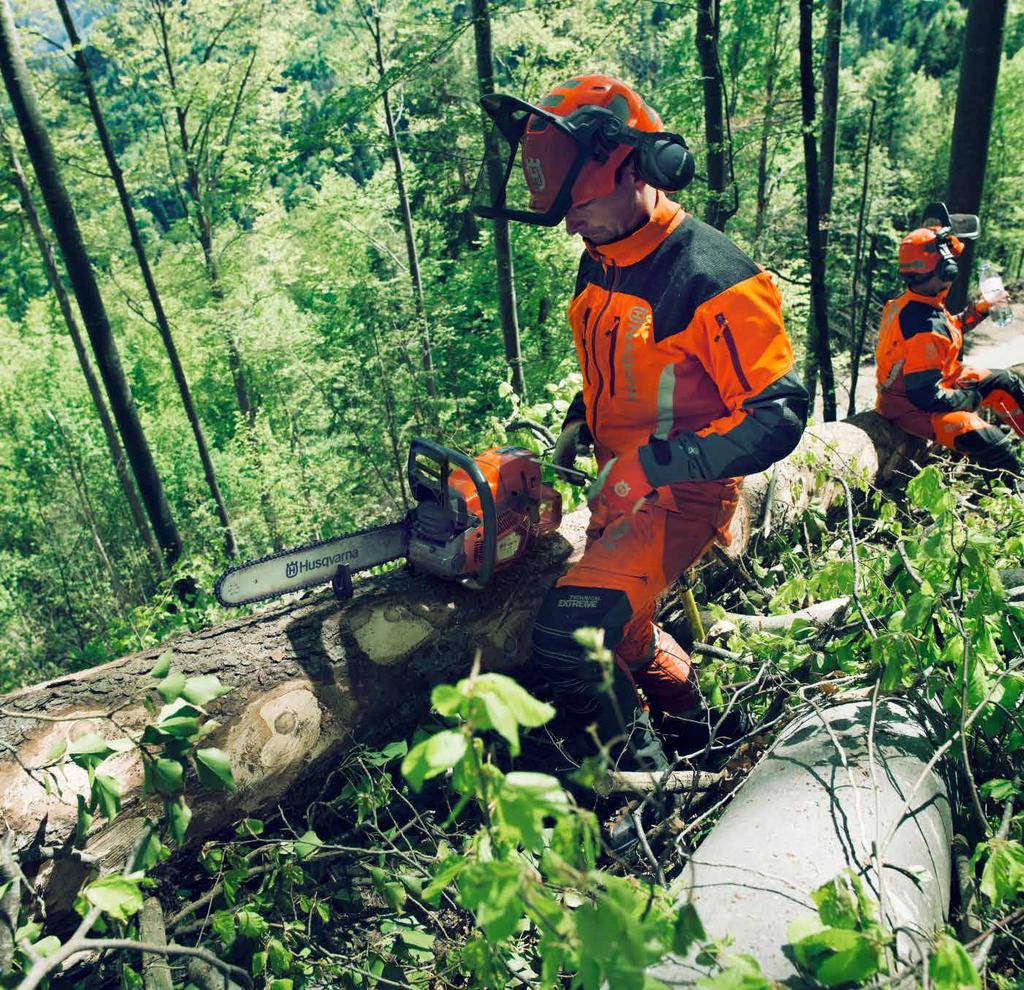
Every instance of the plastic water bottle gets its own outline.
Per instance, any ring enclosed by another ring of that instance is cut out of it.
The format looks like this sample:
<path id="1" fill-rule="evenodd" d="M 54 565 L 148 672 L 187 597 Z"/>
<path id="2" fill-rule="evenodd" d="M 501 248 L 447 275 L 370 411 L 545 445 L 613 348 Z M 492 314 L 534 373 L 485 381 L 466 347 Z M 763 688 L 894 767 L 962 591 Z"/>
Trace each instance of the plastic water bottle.
<path id="1" fill-rule="evenodd" d="M 988 315 L 994 326 L 1005 327 L 1013 321 L 1013 313 L 1007 298 L 1004 286 L 1000 275 L 989 262 L 983 262 L 980 267 L 979 276 L 979 289 L 983 298 L 993 303 Z"/>

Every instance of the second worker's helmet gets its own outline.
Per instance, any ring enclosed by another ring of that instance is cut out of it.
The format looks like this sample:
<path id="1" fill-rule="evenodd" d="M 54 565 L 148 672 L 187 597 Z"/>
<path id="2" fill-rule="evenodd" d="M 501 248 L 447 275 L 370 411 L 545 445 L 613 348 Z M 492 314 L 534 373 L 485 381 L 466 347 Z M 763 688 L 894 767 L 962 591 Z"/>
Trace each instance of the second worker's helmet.
<path id="1" fill-rule="evenodd" d="M 964 250 L 963 242 L 957 237 L 949 233 L 943 234 L 939 225 L 914 229 L 903 238 L 899 246 L 898 257 L 899 274 L 910 283 L 926 280 L 933 274 L 937 274 L 947 281 L 954 281 L 959 271 L 957 258 Z"/>

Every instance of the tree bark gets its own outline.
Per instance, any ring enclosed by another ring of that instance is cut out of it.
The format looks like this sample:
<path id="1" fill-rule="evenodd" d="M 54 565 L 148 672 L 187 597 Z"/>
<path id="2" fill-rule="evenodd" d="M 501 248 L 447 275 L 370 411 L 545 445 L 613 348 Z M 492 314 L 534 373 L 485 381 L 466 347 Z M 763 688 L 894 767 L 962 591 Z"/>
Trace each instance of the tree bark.
<path id="1" fill-rule="evenodd" d="M 799 43 L 806 202 L 806 225 L 811 277 L 811 315 L 808 328 L 808 348 L 805 383 L 813 405 L 817 382 L 820 376 L 823 399 L 823 417 L 825 421 L 835 421 L 837 410 L 829 331 L 825 249 L 822 233 L 822 217 L 819 195 L 820 181 L 815 133 L 815 88 L 813 72 L 813 0 L 800 0 L 800 39 Z"/>
<path id="2" fill-rule="evenodd" d="M 494 244 L 496 260 L 498 301 L 502 325 L 506 360 L 511 368 L 513 389 L 525 403 L 527 397 L 515 292 L 513 257 L 508 222 L 500 217 L 494 219 Z M 491 29 L 488 0 L 473 0 L 472 11 L 474 26 L 477 77 L 480 97 L 494 93 L 494 77 L 491 41 Z M 501 163 L 493 156 L 489 155 L 487 165 L 491 172 L 490 179 L 491 189 L 497 188 L 501 181 Z M 490 129 L 485 128 L 485 142 Z"/>
<path id="3" fill-rule="evenodd" d="M 825 40 L 825 54 L 822 71 L 821 140 L 820 174 L 821 192 L 820 206 L 823 224 L 823 241 L 827 246 L 831 219 L 831 206 L 834 188 L 835 149 L 838 115 L 838 90 L 840 66 L 843 0 L 828 0 L 827 5 Z"/>
<path id="4" fill-rule="evenodd" d="M 52 248 L 45 234 L 26 178 L 14 147 L 0 123 L 0 143 L 4 147 L 14 183 L 26 218 L 40 254 L 44 270 L 71 338 L 91 398 L 102 428 L 109 453 L 121 488 L 133 519 L 139 537 L 146 549 L 150 564 L 157 575 L 162 575 L 164 569 L 162 557 L 138 494 L 129 474 L 123 449 L 90 359 L 68 295 L 60 276 Z"/>
<path id="5" fill-rule="evenodd" d="M 851 368 L 849 410 L 848 414 L 852 415 L 855 411 L 857 385 L 867 329 L 867 324 L 872 297 L 874 276 L 876 263 L 879 236 L 876 232 L 871 235 L 866 269 L 864 297 L 860 312 L 859 326 L 856 331 L 851 352 Z"/>
<path id="6" fill-rule="evenodd" d="M 202 427 L 177 350 L 141 237 L 123 174 L 113 148 L 76 28 L 65 0 L 57 0 L 57 5 L 72 48 L 72 57 L 78 70 L 83 88 L 111 176 L 114 182 L 133 248 L 153 310 L 158 330 L 167 353 L 185 412 L 193 433 L 209 491 L 224 533 L 226 551 L 229 557 L 237 557 L 237 547 L 229 516 L 220 490 Z"/>
<path id="7" fill-rule="evenodd" d="M 187 675 L 215 674 L 233 690 L 210 707 L 219 726 L 204 744 L 224 748 L 231 756 L 239 790 L 232 796 L 189 787 L 188 799 L 194 815 L 188 838 L 196 843 L 231 819 L 273 803 L 299 778 L 315 778 L 356 742 L 381 742 L 406 734 L 427 709 L 430 685 L 465 675 L 477 650 L 486 669 L 514 671 L 529 657 L 531 623 L 544 595 L 571 560 L 583 550 L 587 513 L 583 510 L 567 516 L 559 533 L 538 540 L 526 561 L 498 577 L 488 592 L 478 593 L 404 570 L 357 580 L 354 598 L 341 603 L 324 594 L 231 620 L 218 627 L 172 640 L 173 666 Z M 0 812 L 21 843 L 28 840 L 46 815 L 48 837 L 60 842 L 75 825 L 75 791 L 86 792 L 87 777 L 70 766 L 64 800 L 49 794 L 9 755 L 15 753 L 26 768 L 38 767 L 57 742 L 91 730 L 113 735 L 109 722 L 86 717 L 115 706 L 120 729 L 139 729 L 149 718 L 141 701 L 154 682 L 148 675 L 164 646 L 9 695 L 0 702 Z M 793 523 L 811 500 L 827 502 L 844 491 L 838 477 L 855 487 L 886 481 L 920 450 L 921 444 L 872 412 L 809 430 L 793 456 L 744 482 L 727 555 L 738 558 L 769 515 L 776 530 Z M 137 834 L 147 813 L 158 813 L 158 807 L 143 796 L 138 762 L 129 754 L 112 758 L 103 769 L 122 783 L 126 806 L 114 824 L 96 824 L 88 849 L 101 858 L 121 856 Z M 81 877 L 80 865 L 60 860 L 45 883 L 51 904 L 66 904 Z M 728 572 L 712 556 L 703 573 L 706 583 Z"/>
<path id="8" fill-rule="evenodd" d="M 181 553 L 181 541 L 132 398 L 104 305 L 71 201 L 63 182 L 20 47 L 12 14 L 7 0 L 0 0 L 0 70 L 19 124 L 86 327 L 118 427 L 154 532 L 168 563 L 173 563 Z"/>
<path id="9" fill-rule="evenodd" d="M 768 205 L 768 180 L 769 146 L 775 122 L 775 90 L 781 62 L 781 43 L 785 4 L 780 0 L 777 4 L 768 61 L 765 71 L 764 96 L 764 113 L 761 128 L 758 158 L 756 204 L 754 232 L 755 243 L 759 245 L 765 228 Z"/>
<path id="10" fill-rule="evenodd" d="M 705 222 L 723 231 L 726 223 L 735 210 L 726 206 L 729 167 L 726 138 L 722 72 L 718 55 L 719 25 L 717 0 L 698 0 L 695 42 L 702 76 L 708 190 L 709 196 L 705 212 Z"/>
<path id="11" fill-rule="evenodd" d="M 971 0 L 966 21 L 951 145 L 946 195 L 946 204 L 951 212 L 980 214 L 987 165 L 993 110 L 1002 54 L 1002 41 L 1007 9 L 1007 0 Z M 974 241 L 965 241 L 965 250 L 960 259 L 960 273 L 951 290 L 947 305 L 955 312 L 965 306 L 972 265 Z"/>

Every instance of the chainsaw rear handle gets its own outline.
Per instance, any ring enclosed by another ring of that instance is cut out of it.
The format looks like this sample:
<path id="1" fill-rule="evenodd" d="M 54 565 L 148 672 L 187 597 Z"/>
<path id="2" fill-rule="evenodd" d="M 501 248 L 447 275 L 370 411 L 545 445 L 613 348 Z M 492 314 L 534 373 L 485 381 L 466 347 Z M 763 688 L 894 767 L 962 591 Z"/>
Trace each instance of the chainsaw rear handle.
<path id="1" fill-rule="evenodd" d="M 497 518 L 493 494 L 477 463 L 466 454 L 440 445 L 423 438 L 414 438 L 410 446 L 408 464 L 408 474 L 410 485 L 414 492 L 419 487 L 425 487 L 435 493 L 447 510 L 449 504 L 448 481 L 451 463 L 463 470 L 473 482 L 480 503 L 483 519 L 483 553 L 480 568 L 475 576 L 461 579 L 463 584 L 476 590 L 481 590 L 489 584 L 495 568 L 497 541 Z M 437 485 L 420 471 L 416 461 L 419 454 L 439 465 L 440 471 Z"/>

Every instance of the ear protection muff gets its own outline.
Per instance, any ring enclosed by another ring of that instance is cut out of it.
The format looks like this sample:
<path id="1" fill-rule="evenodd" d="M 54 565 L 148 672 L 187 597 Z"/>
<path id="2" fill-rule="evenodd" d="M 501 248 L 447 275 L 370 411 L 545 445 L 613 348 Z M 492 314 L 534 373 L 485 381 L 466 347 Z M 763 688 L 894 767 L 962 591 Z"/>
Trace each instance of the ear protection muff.
<path id="1" fill-rule="evenodd" d="M 939 247 L 940 261 L 933 272 L 945 281 L 955 281 L 959 273 L 959 264 L 949 247 L 945 242 L 940 241 Z"/>
<path id="2" fill-rule="evenodd" d="M 695 161 L 684 139 L 679 135 L 669 132 L 662 132 L 655 134 L 648 134 L 637 149 L 636 160 L 638 174 L 649 184 L 664 191 L 675 192 L 685 189 L 693 179 L 695 171 Z"/>
<path id="3" fill-rule="evenodd" d="M 605 108 L 593 107 L 582 107 L 577 113 L 592 111 L 601 116 L 599 139 L 608 148 L 623 144 L 636 148 L 635 160 L 638 174 L 648 184 L 663 191 L 676 192 L 685 189 L 693 179 L 695 171 L 695 161 L 683 137 L 673 132 L 643 132 L 628 126 Z"/>

